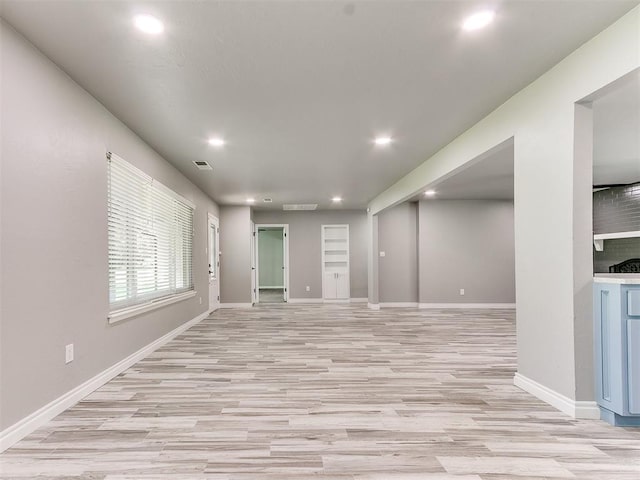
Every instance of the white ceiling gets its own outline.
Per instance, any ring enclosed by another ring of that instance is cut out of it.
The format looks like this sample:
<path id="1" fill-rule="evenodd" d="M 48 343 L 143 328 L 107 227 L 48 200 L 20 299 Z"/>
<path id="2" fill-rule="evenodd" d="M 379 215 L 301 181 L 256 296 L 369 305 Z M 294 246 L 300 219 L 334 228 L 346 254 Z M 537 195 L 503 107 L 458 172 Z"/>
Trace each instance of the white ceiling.
<path id="1" fill-rule="evenodd" d="M 594 185 L 628 184 L 640 181 L 640 72 L 636 72 L 618 83 L 603 96 L 593 101 L 594 141 L 594 177 L 593 181 Z"/>
<path id="2" fill-rule="evenodd" d="M 376 195 L 640 2 L 611 0 L 587 1 L 388 1 L 384 2 L 200 1 L 131 2 L 125 1 L 2 1 L 0 14 L 160 153 L 221 204 L 242 204 L 248 196 L 274 198 L 272 208 L 281 208 L 282 203 L 318 203 L 321 209 L 329 206 L 332 195 L 344 197 L 343 208 L 362 208 Z M 463 32 L 459 26 L 464 17 L 486 4 L 497 7 L 496 22 L 483 31 Z M 164 21 L 167 30 L 161 37 L 146 37 L 132 27 L 132 14 L 149 12 Z M 375 149 L 370 141 L 378 134 L 391 134 L 396 140 L 389 149 Z M 205 141 L 214 135 L 225 136 L 229 145 L 218 151 Z M 191 161 L 204 160 L 213 164 L 213 171 L 198 171 Z"/>

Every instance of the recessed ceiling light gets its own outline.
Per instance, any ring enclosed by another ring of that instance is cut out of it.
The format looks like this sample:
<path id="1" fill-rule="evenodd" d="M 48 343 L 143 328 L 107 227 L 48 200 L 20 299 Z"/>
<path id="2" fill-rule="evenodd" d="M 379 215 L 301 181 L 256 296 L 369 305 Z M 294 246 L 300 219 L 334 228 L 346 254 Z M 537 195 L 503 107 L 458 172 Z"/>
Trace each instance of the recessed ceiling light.
<path id="1" fill-rule="evenodd" d="M 150 34 L 156 35 L 162 33 L 164 30 L 164 26 L 162 22 L 156 18 L 150 15 L 142 14 L 144 15 L 138 15 L 134 17 L 134 25 L 141 31 L 145 33 Z"/>
<path id="2" fill-rule="evenodd" d="M 480 29 L 485 27 L 493 21 L 495 17 L 495 12 L 490 10 L 484 10 L 476 13 L 466 18 L 462 26 L 464 30 L 471 31 Z"/>
<path id="3" fill-rule="evenodd" d="M 255 202 L 255 199 L 251 197 L 250 197 L 246 199 L 246 202 L 251 204 Z"/>
<path id="4" fill-rule="evenodd" d="M 434 190 L 428 190 L 423 193 L 427 196 L 434 196 L 436 195 L 436 191 Z"/>
<path id="5" fill-rule="evenodd" d="M 338 203 L 342 201 L 342 198 L 338 196 L 332 198 L 332 202 L 337 203 Z"/>
<path id="6" fill-rule="evenodd" d="M 211 146 L 218 147 L 223 147 L 225 144 L 225 140 L 219 137 L 213 137 L 208 140 L 208 142 Z"/>
<path id="7" fill-rule="evenodd" d="M 375 138 L 374 143 L 378 146 L 386 146 L 392 143 L 392 138 L 387 136 L 383 136 Z"/>

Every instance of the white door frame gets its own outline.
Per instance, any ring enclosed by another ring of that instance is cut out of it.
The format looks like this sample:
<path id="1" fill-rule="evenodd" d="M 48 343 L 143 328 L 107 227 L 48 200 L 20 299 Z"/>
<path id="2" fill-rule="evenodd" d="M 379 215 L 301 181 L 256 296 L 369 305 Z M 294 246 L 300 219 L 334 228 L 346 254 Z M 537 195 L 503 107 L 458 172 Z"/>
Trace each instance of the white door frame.
<path id="1" fill-rule="evenodd" d="M 288 302 L 290 290 L 289 289 L 289 224 L 255 224 L 254 229 L 254 241 L 255 263 L 255 295 L 256 293 L 255 300 L 259 304 L 259 291 L 260 287 L 259 282 L 259 242 L 258 238 L 259 238 L 258 232 L 259 228 L 276 228 L 283 227 L 284 239 L 283 243 L 284 249 L 284 255 L 283 259 L 284 267 L 284 302 Z"/>
<path id="2" fill-rule="evenodd" d="M 257 295 L 257 282 L 258 280 L 256 275 L 257 273 L 257 254 L 256 245 L 257 241 L 256 238 L 257 232 L 255 224 L 252 220 L 251 222 L 251 263 L 251 292 L 252 304 L 256 304 L 258 300 Z"/>
<path id="3" fill-rule="evenodd" d="M 207 261 L 208 265 L 211 265 L 211 254 L 210 250 L 212 242 L 211 241 L 211 234 L 212 226 L 215 226 L 215 250 L 214 254 L 215 269 L 213 270 L 215 273 L 215 277 L 212 276 L 212 269 L 209 267 L 208 274 L 208 294 L 207 296 L 209 308 L 209 312 L 216 310 L 220 307 L 220 293 L 221 279 L 220 266 L 219 225 L 219 219 L 211 213 L 208 213 L 207 218 L 207 245 L 206 249 L 207 255 Z M 217 292 L 213 301 L 211 297 L 211 285 L 212 281 L 215 281 L 217 286 Z"/>

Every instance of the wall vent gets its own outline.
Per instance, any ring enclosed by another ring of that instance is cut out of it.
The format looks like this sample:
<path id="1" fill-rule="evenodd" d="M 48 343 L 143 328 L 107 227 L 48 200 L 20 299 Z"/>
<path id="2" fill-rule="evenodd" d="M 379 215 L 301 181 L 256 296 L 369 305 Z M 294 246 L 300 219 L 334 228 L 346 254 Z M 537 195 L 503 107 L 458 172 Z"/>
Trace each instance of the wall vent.
<path id="1" fill-rule="evenodd" d="M 264 198 L 263 201 L 265 203 L 271 203 L 273 202 L 272 198 Z"/>
<path id="2" fill-rule="evenodd" d="M 193 161 L 193 163 L 198 169 L 203 170 L 211 170 L 213 169 L 211 165 L 204 161 Z"/>
<path id="3" fill-rule="evenodd" d="M 317 209 L 317 204 L 286 204 L 284 205 L 283 206 L 283 210 L 303 210 L 308 211 Z"/>

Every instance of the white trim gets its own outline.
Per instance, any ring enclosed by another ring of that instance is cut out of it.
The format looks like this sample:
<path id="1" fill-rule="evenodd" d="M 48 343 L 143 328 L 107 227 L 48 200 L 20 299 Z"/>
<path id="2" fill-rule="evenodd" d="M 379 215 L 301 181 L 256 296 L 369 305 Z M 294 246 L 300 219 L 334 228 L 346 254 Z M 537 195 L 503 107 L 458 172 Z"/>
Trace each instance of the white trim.
<path id="1" fill-rule="evenodd" d="M 219 218 L 210 212 L 208 212 L 207 219 L 207 245 L 206 249 L 207 263 L 208 265 L 212 258 L 209 248 L 211 245 L 211 226 L 215 228 L 214 234 L 216 251 L 213 256 L 213 261 L 215 264 L 215 277 L 212 277 L 210 272 L 208 275 L 207 294 L 209 307 L 210 311 L 214 311 L 218 309 L 220 304 L 220 288 L 221 284 L 220 259 L 220 236 L 219 232 L 220 228 L 219 222 Z M 212 283 L 215 283 L 215 300 L 212 305 L 211 293 Z"/>
<path id="2" fill-rule="evenodd" d="M 150 301 L 145 303 L 132 306 L 112 311 L 108 315 L 108 323 L 113 324 L 132 317 L 166 306 L 194 297 L 198 293 L 194 290 L 189 291 Z"/>
<path id="3" fill-rule="evenodd" d="M 287 303 L 296 304 L 320 304 L 327 303 L 325 304 L 346 303 L 367 303 L 368 300 L 365 296 L 364 298 L 360 298 L 340 299 L 336 300 L 317 298 L 290 298 Z"/>
<path id="4" fill-rule="evenodd" d="M 253 224 L 253 239 L 254 245 L 255 263 L 253 272 L 255 276 L 255 292 L 252 292 L 252 298 L 254 303 L 260 303 L 259 296 L 259 292 L 261 288 L 284 288 L 284 301 L 289 302 L 290 283 L 289 274 L 290 267 L 289 250 L 289 224 Z M 258 232 L 260 227 L 269 228 L 278 228 L 282 227 L 284 236 L 283 240 L 284 256 L 283 260 L 285 272 L 284 273 L 284 287 L 261 287 L 259 281 L 259 236 Z"/>
<path id="5" fill-rule="evenodd" d="M 267 289 L 283 289 L 285 288 L 283 284 L 282 286 L 260 286 L 259 290 L 260 289 L 262 290 Z"/>
<path id="6" fill-rule="evenodd" d="M 110 367 L 49 403 L 31 414 L 0 432 L 0 452 L 4 451 L 60 414 L 106 383 L 180 334 L 201 321 L 208 316 L 209 312 L 205 312 L 186 322 Z"/>
<path id="7" fill-rule="evenodd" d="M 323 303 L 328 304 L 345 304 L 350 303 L 350 299 L 323 299 Z"/>
<path id="8" fill-rule="evenodd" d="M 424 309 L 456 309 L 454 308 L 467 309 L 516 309 L 516 303 L 419 303 L 417 308 Z"/>
<path id="9" fill-rule="evenodd" d="M 379 303 L 380 308 L 417 308 L 418 306 L 418 302 L 383 302 Z"/>
<path id="10" fill-rule="evenodd" d="M 599 407 L 595 401 L 579 401 L 573 400 L 517 372 L 514 376 L 514 385 L 529 393 L 575 419 L 600 419 L 600 414 Z"/>
<path id="11" fill-rule="evenodd" d="M 380 305 L 376 303 L 377 304 L 375 304 L 368 302 L 367 305 L 368 308 L 372 310 L 380 310 Z"/>
<path id="12" fill-rule="evenodd" d="M 221 309 L 246 308 L 251 308 L 253 307 L 253 303 L 221 303 L 220 306 Z"/>

